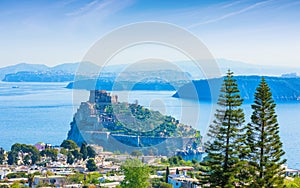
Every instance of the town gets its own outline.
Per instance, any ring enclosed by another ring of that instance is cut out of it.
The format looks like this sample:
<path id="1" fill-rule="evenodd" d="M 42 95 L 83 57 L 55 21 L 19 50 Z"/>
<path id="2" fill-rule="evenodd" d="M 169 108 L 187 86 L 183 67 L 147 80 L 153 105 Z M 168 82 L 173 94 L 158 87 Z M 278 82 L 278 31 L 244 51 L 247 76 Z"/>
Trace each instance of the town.
<path id="1" fill-rule="evenodd" d="M 144 156 L 140 151 L 136 150 L 131 153 L 120 153 L 119 151 L 111 152 L 105 151 L 102 146 L 94 145 L 86 145 L 85 143 L 78 147 L 76 143 L 71 140 L 64 140 L 60 146 L 54 146 L 40 142 L 34 145 L 18 144 L 14 144 L 11 151 L 4 151 L 1 147 L 0 152 L 0 187 L 12 187 L 16 188 L 21 187 L 87 187 L 120 187 L 120 184 L 124 181 L 126 173 L 122 167 L 122 165 L 129 161 L 133 161 L 136 163 L 140 163 L 149 170 L 149 176 L 144 174 L 150 187 L 157 187 L 192 188 L 201 187 L 198 180 L 199 176 L 200 162 L 194 159 L 186 161 L 180 156 L 174 156 L 169 158 L 166 156 L 156 156 L 152 155 Z M 285 166 L 285 174 L 287 181 L 299 176 L 300 170 L 290 169 Z M 142 172 L 146 173 L 148 171 L 143 168 Z M 138 178 L 136 175 L 132 178 Z"/>
<path id="2" fill-rule="evenodd" d="M 154 187 L 197 187 L 198 183 L 197 176 L 198 176 L 199 162 L 195 160 L 185 162 L 181 156 L 175 156 L 168 158 L 165 156 L 153 156 L 155 155 L 144 156 L 140 151 L 136 150 L 129 154 L 125 153 L 121 154 L 119 151 L 111 152 L 105 151 L 102 146 L 94 145 L 87 145 L 84 143 L 79 147 L 71 140 L 64 140 L 60 146 L 54 146 L 40 142 L 34 145 L 18 144 L 13 145 L 11 151 L 5 151 L 1 148 L 0 157 L 0 187 L 92 187 L 118 187 L 125 178 L 124 171 L 122 168 L 122 164 L 129 160 L 137 160 L 150 169 L 150 175 L 147 181 Z"/>

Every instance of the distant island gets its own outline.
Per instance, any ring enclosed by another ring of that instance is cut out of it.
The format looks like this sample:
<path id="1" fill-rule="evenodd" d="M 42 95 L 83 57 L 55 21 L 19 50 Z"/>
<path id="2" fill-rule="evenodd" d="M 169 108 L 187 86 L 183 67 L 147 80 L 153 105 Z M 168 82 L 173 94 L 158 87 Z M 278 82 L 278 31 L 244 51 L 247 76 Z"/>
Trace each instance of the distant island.
<path id="1" fill-rule="evenodd" d="M 169 156 L 174 155 L 174 152 L 186 149 L 186 147 L 191 147 L 196 151 L 200 152 L 201 142 L 200 132 L 189 126 L 182 124 L 177 120 L 170 116 L 163 116 L 160 112 L 147 109 L 137 103 L 131 104 L 122 102 L 118 102 L 118 96 L 112 96 L 104 90 L 99 90 L 95 91 L 91 91 L 89 101 L 82 103 L 74 117 L 67 139 L 73 140 L 79 145 L 84 142 L 101 145 L 106 149 L 110 151 L 114 151 L 118 150 L 122 152 L 127 152 L 129 153 L 136 149 L 139 149 L 146 154 L 149 150 L 156 151 L 157 155 L 165 155 Z"/>
<path id="2" fill-rule="evenodd" d="M 99 71 L 101 70 L 101 74 L 104 73 L 104 77 L 113 77 L 115 78 L 119 76 L 118 74 L 125 71 L 131 74 L 129 79 L 134 80 L 139 80 L 145 71 L 152 72 L 146 75 L 150 76 L 164 78 L 169 75 L 165 81 L 180 80 L 193 80 L 206 78 L 203 74 L 193 66 L 191 62 L 180 61 L 178 62 L 172 62 L 173 68 L 178 67 L 172 70 L 170 68 L 170 64 L 158 63 L 150 63 L 145 65 L 141 64 L 137 66 L 132 66 L 124 64 L 109 65 L 102 68 L 98 65 L 88 62 L 64 63 L 52 67 L 42 64 L 36 64 L 22 63 L 10 66 L 0 68 L 0 80 L 7 82 L 63 82 L 67 81 L 69 82 L 74 81 L 74 77 L 76 74 L 76 81 L 80 80 L 97 79 L 99 75 Z M 280 76 L 287 77 L 294 77 L 300 74 L 300 68 L 282 67 L 257 66 L 255 65 L 237 61 L 225 59 L 216 59 L 219 68 L 221 73 L 225 73 L 229 67 L 234 70 L 237 75 L 255 75 L 255 74 Z M 124 76 L 125 79 L 128 75 Z"/>
<path id="3" fill-rule="evenodd" d="M 282 77 L 276 77 L 264 76 L 269 85 L 273 94 L 274 100 L 283 102 L 292 101 L 300 101 L 300 77 L 298 77 L 294 74 L 289 75 L 285 75 Z M 217 78 L 211 79 L 195 80 L 179 88 L 179 90 L 172 97 L 187 99 L 203 101 L 209 101 L 213 100 L 211 97 L 212 91 L 218 92 L 224 78 Z M 235 76 L 242 98 L 247 102 L 252 102 L 255 90 L 257 83 L 261 78 L 261 76 Z"/>
<path id="4" fill-rule="evenodd" d="M 143 90 L 164 91 L 176 91 L 175 86 L 179 87 L 188 82 L 184 81 L 175 81 L 171 83 L 158 80 L 142 81 L 135 83 L 137 82 L 131 81 L 118 81 L 116 82 L 112 79 L 99 79 L 95 80 L 93 79 L 90 79 L 86 80 L 81 80 L 73 82 L 70 82 L 66 87 L 66 88 L 71 89 L 98 90 L 118 91 L 125 90 Z"/>
<path id="5" fill-rule="evenodd" d="M 74 80 L 75 75 L 73 74 L 62 72 L 37 72 L 21 71 L 23 72 L 19 72 L 5 75 L 4 79 L 1 81 L 8 82 L 69 82 Z"/>

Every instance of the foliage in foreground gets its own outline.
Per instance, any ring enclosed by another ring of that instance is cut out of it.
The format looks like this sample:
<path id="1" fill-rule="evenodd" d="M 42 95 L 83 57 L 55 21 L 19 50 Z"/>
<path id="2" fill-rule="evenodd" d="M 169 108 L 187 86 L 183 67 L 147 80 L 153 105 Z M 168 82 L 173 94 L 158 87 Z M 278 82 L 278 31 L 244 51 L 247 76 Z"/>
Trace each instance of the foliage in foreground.
<path id="1" fill-rule="evenodd" d="M 227 75 L 224 79 L 218 101 L 219 108 L 216 113 L 214 122 L 210 127 L 208 135 L 211 139 L 204 145 L 206 146 L 207 158 L 202 164 L 201 172 L 202 172 L 200 180 L 203 186 L 214 187 L 261 187 L 265 188 L 274 187 L 284 187 L 284 174 L 281 165 L 287 161 L 281 159 L 284 153 L 279 135 L 279 126 L 275 112 L 275 104 L 272 98 L 272 94 L 269 87 L 263 78 L 256 90 L 254 104 L 252 105 L 253 113 L 251 117 L 251 123 L 245 126 L 244 114 L 241 106 L 243 101 L 240 96 L 238 86 L 232 72 L 228 71 Z"/>
<path id="2" fill-rule="evenodd" d="M 300 186 L 300 178 L 298 177 L 297 177 L 292 180 L 285 180 L 284 184 L 286 188 L 299 188 Z"/>
<path id="3" fill-rule="evenodd" d="M 146 188 L 148 187 L 150 183 L 148 182 L 150 175 L 150 171 L 149 167 L 145 164 L 143 164 L 140 160 L 136 159 L 129 159 L 125 161 L 121 168 L 124 173 L 125 177 L 123 181 L 121 183 L 121 187 L 124 188 Z"/>
<path id="4" fill-rule="evenodd" d="M 280 141 L 279 130 L 279 125 L 277 121 L 277 117 L 275 113 L 275 108 L 276 106 L 272 98 L 272 94 L 269 87 L 264 78 L 262 80 L 256 90 L 254 104 L 252 105 L 253 113 L 251 117 L 251 123 L 247 127 L 247 131 L 248 135 L 247 142 L 251 149 L 249 157 L 249 163 L 251 168 L 253 172 L 253 180 L 252 184 L 256 187 L 280 187 L 283 185 L 284 177 L 284 171 L 281 166 L 287 161 L 281 159 L 284 154 L 282 147 L 282 142 Z"/>
<path id="5" fill-rule="evenodd" d="M 240 96 L 236 81 L 233 77 L 233 73 L 229 71 L 224 79 L 224 83 L 222 84 L 221 93 L 218 100 L 219 109 L 216 110 L 215 119 L 209 129 L 208 135 L 211 139 L 205 144 L 209 160 L 202 163 L 203 167 L 202 172 L 203 170 L 202 184 L 208 184 L 212 187 L 233 187 L 238 184 L 242 184 L 241 179 L 243 178 L 237 178 L 236 174 L 240 174 L 238 166 L 242 164 L 242 158 L 240 155 L 244 146 L 240 144 L 244 143 L 242 138 L 243 131 L 242 126 L 245 121 L 243 110 L 241 107 L 243 101 Z"/>

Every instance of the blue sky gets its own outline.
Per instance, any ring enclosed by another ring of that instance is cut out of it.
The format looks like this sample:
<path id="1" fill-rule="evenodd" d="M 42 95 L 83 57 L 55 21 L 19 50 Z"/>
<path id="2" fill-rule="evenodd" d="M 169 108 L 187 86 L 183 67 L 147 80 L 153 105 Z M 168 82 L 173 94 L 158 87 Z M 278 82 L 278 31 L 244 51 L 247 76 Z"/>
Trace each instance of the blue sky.
<path id="1" fill-rule="evenodd" d="M 243 0 L 239 1 L 193 0 L 178 1 L 174 0 L 88 0 L 84 1 L 76 0 L 57 1 L 51 0 L 20 1 L 15 0 L 0 0 L 0 63 L 0 67 L 16 64 L 21 62 L 46 64 L 51 66 L 63 63 L 80 61 L 91 46 L 106 33 L 125 24 L 146 21 L 160 21 L 175 24 L 188 30 L 200 38 L 216 58 L 224 58 L 242 61 L 249 63 L 267 65 L 300 66 L 300 1 L 284 0 L 269 0 L 259 1 Z"/>

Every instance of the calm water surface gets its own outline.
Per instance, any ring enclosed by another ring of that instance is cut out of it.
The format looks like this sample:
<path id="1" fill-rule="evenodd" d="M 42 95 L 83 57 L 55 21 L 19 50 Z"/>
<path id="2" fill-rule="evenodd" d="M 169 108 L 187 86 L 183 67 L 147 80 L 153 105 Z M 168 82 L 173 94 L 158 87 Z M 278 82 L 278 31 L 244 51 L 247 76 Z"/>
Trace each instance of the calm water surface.
<path id="1" fill-rule="evenodd" d="M 0 146 L 9 151 L 11 145 L 17 142 L 31 144 L 41 141 L 53 144 L 58 145 L 66 138 L 74 112 L 78 107 L 81 101 L 87 101 L 89 93 L 86 91 L 76 91 L 75 98 L 73 101 L 73 91 L 65 88 L 66 83 L 10 83 L 0 82 Z M 187 100 L 177 99 L 171 97 L 174 92 L 166 91 L 132 91 L 128 92 L 124 91 L 122 92 L 112 92 L 119 96 L 119 101 L 135 102 L 137 99 L 139 104 L 152 109 L 157 110 L 164 114 L 174 116 L 182 122 L 192 126 L 200 130 L 204 136 L 214 112 L 215 106 L 209 103 L 199 103 Z M 300 128 L 299 124 L 300 120 L 300 103 L 277 104 L 277 112 L 280 125 L 281 137 L 288 161 L 288 166 L 300 169 L 300 132 Z M 249 116 L 251 112 L 250 104 L 245 104 L 244 108 L 247 115 L 247 123 L 249 120 Z"/>

